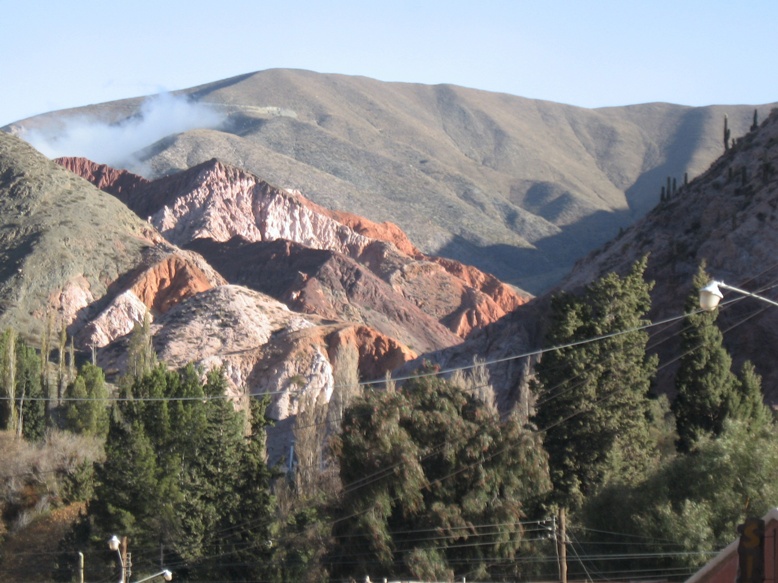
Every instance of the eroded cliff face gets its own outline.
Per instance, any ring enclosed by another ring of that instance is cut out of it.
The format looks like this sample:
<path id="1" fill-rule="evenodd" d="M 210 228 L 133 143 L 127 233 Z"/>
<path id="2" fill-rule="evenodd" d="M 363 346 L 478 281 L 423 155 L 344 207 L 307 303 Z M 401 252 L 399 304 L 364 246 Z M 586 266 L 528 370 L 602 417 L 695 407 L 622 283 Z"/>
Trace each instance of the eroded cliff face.
<path id="1" fill-rule="evenodd" d="M 116 169 L 104 164 L 99 164 L 87 159 L 79 157 L 65 157 L 54 160 L 60 165 L 90 182 L 99 189 L 114 195 L 119 195 L 123 192 L 132 190 L 141 185 L 148 184 L 148 180 L 140 176 L 124 170 Z"/>
<path id="2" fill-rule="evenodd" d="M 155 349 L 162 360 L 174 368 L 192 361 L 206 369 L 223 366 L 234 397 L 246 392 L 273 395 L 270 415 L 279 420 L 295 415 L 305 393 L 328 401 L 342 366 L 352 366 L 351 378 L 375 379 L 424 353 L 457 345 L 474 330 L 487 326 L 528 299 L 489 275 L 455 261 L 425 256 L 391 223 L 379 224 L 349 213 L 330 211 L 308 201 L 299 193 L 278 189 L 241 170 L 213 161 L 153 182 L 79 159 L 66 159 L 59 162 L 119 198 L 165 237 L 171 248 L 114 284 L 111 299 L 98 314 L 91 315 L 78 338 L 82 345 L 102 347 L 100 361 L 108 370 L 123 370 L 128 335 L 147 310 L 152 315 Z M 357 362 L 346 365 L 338 355 L 353 349 Z"/>
<path id="3" fill-rule="evenodd" d="M 361 264 L 392 286 L 394 291 L 443 324 L 461 338 L 503 316 L 528 300 L 529 296 L 518 292 L 490 275 L 452 260 L 425 256 L 414 246 L 397 226 L 390 223 L 376 223 L 349 213 L 325 209 L 304 198 L 301 194 L 276 188 L 248 173 L 212 160 L 189 170 L 151 183 L 138 181 L 133 189 L 124 188 L 117 195 L 140 215 L 145 217 L 172 243 L 183 246 L 203 238 L 225 243 L 237 235 L 248 242 L 289 241 L 309 249 L 334 251 Z M 70 160 L 68 165 L 77 170 L 83 167 L 87 178 L 98 175 L 87 165 Z M 332 316 L 346 317 L 354 310 L 342 305 Z M 307 308 L 326 309 L 309 298 Z M 294 297 L 299 307 L 303 289 Z M 425 349 L 441 347 L 425 344 Z M 328 284 L 320 281 L 322 291 Z M 308 288 L 315 284 L 305 281 Z M 110 184 L 103 183 L 110 192 Z"/>

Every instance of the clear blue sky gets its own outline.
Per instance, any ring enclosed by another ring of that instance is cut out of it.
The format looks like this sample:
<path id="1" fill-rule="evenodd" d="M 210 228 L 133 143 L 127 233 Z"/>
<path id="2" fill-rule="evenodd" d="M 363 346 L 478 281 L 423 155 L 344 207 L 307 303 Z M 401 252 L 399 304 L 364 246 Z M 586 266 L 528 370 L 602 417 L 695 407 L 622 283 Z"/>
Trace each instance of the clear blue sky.
<path id="1" fill-rule="evenodd" d="M 778 75 L 774 59 L 778 56 L 778 0 L 615 0 L 383 0 L 273 0 L 128 0 L 117 2 L 90 0 L 0 0 L 3 27 L 0 36 L 0 125 L 46 111 L 184 88 L 258 70 L 281 67 L 366 76 L 386 81 L 448 83 L 589 107 L 664 101 L 692 105 L 747 103 L 756 104 L 778 101 Z"/>

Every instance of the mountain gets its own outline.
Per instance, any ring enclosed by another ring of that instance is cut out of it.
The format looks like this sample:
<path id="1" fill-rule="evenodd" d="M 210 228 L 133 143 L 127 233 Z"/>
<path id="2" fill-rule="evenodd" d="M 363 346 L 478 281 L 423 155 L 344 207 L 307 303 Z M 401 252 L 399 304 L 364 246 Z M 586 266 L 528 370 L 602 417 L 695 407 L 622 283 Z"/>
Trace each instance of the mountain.
<path id="1" fill-rule="evenodd" d="M 279 420 L 295 415 L 302 394 L 331 395 L 339 375 L 365 379 L 379 378 L 422 353 L 458 344 L 471 332 L 498 319 L 529 299 L 495 278 L 472 267 L 421 253 L 398 227 L 319 207 L 298 193 L 281 190 L 240 169 L 211 160 L 186 171 L 153 181 L 82 159 L 62 159 L 55 164 L 12 135 L 0 134 L 2 149 L 0 200 L 5 207 L 1 252 L 17 263 L 6 262 L 5 296 L 16 301 L 4 305 L 3 325 L 14 327 L 37 344 L 50 317 L 56 331 L 64 324 L 80 350 L 93 350 L 98 362 L 113 379 L 126 368 L 128 343 L 134 326 L 149 312 L 155 350 L 167 365 L 177 367 L 192 361 L 206 369 L 223 366 L 233 395 L 272 393 L 271 413 Z"/>
<path id="2" fill-rule="evenodd" d="M 453 86 L 386 83 L 366 78 L 279 69 L 244 75 L 177 92 L 178 96 L 222 114 L 224 123 L 216 129 L 195 129 L 172 134 L 131 155 L 134 163 L 152 179 L 186 170 L 212 158 L 243 169 L 285 189 L 304 192 L 309 199 L 329 209 L 352 212 L 378 223 L 395 222 L 423 252 L 456 259 L 536 294 L 560 281 L 576 260 L 603 244 L 654 207 L 668 176 L 680 181 L 700 174 L 723 150 L 723 119 L 728 114 L 732 136 L 742 135 L 750 125 L 754 105 L 694 107 L 657 103 L 594 110 Z M 117 127 L 143 116 L 144 99 L 132 99 L 47 114 L 20 121 L 3 129 L 21 134 L 89 116 Z M 759 106 L 761 116 L 770 106 Z"/>
<path id="3" fill-rule="evenodd" d="M 445 368 L 470 364 L 474 353 L 499 362 L 490 368 L 504 404 L 525 396 L 528 365 L 542 345 L 550 295 L 563 290 L 572 294 L 608 272 L 625 273 L 636 260 L 648 255 L 646 278 L 655 282 L 650 317 L 654 322 L 674 321 L 652 328 L 649 348 L 660 355 L 660 368 L 655 388 L 658 393 L 674 394 L 673 379 L 678 353 L 678 335 L 686 297 L 697 292 L 692 287 L 692 280 L 702 260 L 713 278 L 775 300 L 774 288 L 778 285 L 778 108 L 760 125 L 739 139 L 703 173 L 683 187 L 619 236 L 577 262 L 570 274 L 554 289 L 496 322 L 472 334 L 463 344 L 427 356 Z M 763 377 L 763 391 L 768 402 L 778 404 L 778 372 L 771 357 L 778 349 L 778 312 L 768 304 L 725 291 L 725 299 L 736 301 L 721 308 L 718 321 L 737 371 L 744 360 L 752 360 Z M 511 358 L 523 354 L 533 354 L 522 358 Z"/>
<path id="4" fill-rule="evenodd" d="M 156 231 L 115 198 L 99 190 L 44 157 L 20 139 L 0 132 L 0 295 L 0 327 L 13 326 L 31 336 L 39 338 L 48 314 L 56 315 L 55 326 L 83 321 L 85 310 L 108 294 L 110 286 L 126 271 L 153 262 L 155 256 L 164 255 L 172 249 Z"/>

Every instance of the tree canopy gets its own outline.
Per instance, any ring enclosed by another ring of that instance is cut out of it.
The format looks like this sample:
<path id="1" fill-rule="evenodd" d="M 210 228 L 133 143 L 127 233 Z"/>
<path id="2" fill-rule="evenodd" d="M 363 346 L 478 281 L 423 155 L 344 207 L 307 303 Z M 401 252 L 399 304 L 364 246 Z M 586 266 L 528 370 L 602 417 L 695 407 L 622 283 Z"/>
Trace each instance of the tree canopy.
<path id="1" fill-rule="evenodd" d="M 514 414 L 501 421 L 495 409 L 459 387 L 438 377 L 418 377 L 397 390 L 375 391 L 356 399 L 345 412 L 341 435 L 336 446 L 344 490 L 343 514 L 335 533 L 340 545 L 335 550 L 335 573 L 369 573 L 379 566 L 388 575 L 407 575 L 421 579 L 436 579 L 463 576 L 479 578 L 513 571 L 513 559 L 521 544 L 526 505 L 548 490 L 547 460 L 536 434 L 523 428 Z"/>
<path id="2" fill-rule="evenodd" d="M 656 456 L 649 429 L 649 391 L 657 365 L 657 358 L 646 355 L 647 333 L 640 328 L 649 322 L 644 318 L 650 307 L 650 285 L 643 278 L 647 257 L 635 264 L 626 276 L 610 274 L 588 286 L 581 296 L 563 294 L 553 298 L 550 330 L 546 339 L 551 349 L 545 351 L 536 369 L 537 375 L 533 387 L 537 400 L 535 421 L 544 435 L 544 446 L 549 455 L 556 502 L 572 509 L 580 507 L 585 497 L 594 493 L 607 479 L 634 480 L 644 475 Z"/>

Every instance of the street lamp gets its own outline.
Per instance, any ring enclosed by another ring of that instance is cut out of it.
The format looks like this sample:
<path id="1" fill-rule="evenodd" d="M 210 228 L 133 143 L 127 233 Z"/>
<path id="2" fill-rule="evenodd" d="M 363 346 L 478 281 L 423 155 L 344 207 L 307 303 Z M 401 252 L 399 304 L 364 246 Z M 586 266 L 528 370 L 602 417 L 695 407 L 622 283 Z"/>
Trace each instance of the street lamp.
<path id="1" fill-rule="evenodd" d="M 125 563 L 125 556 L 127 552 L 127 539 L 123 536 L 121 540 L 114 534 L 108 541 L 109 550 L 118 552 L 119 561 L 121 569 L 121 573 L 119 583 L 126 583 L 129 576 L 127 565 Z"/>
<path id="2" fill-rule="evenodd" d="M 769 299 L 759 295 L 726 284 L 720 281 L 713 280 L 707 285 L 700 289 L 699 295 L 700 299 L 700 306 L 703 310 L 710 311 L 715 310 L 724 295 L 719 288 L 734 291 L 743 295 L 755 298 L 778 307 L 778 302 Z"/>
<path id="3" fill-rule="evenodd" d="M 108 541 L 109 549 L 118 553 L 121 570 L 121 574 L 119 583 L 129 583 L 129 579 L 131 575 L 131 562 L 129 553 L 127 551 L 127 536 L 120 539 L 114 534 Z M 134 582 L 135 583 L 142 583 L 160 576 L 166 581 L 172 581 L 173 575 L 171 571 L 166 569 L 147 577 Z"/>

